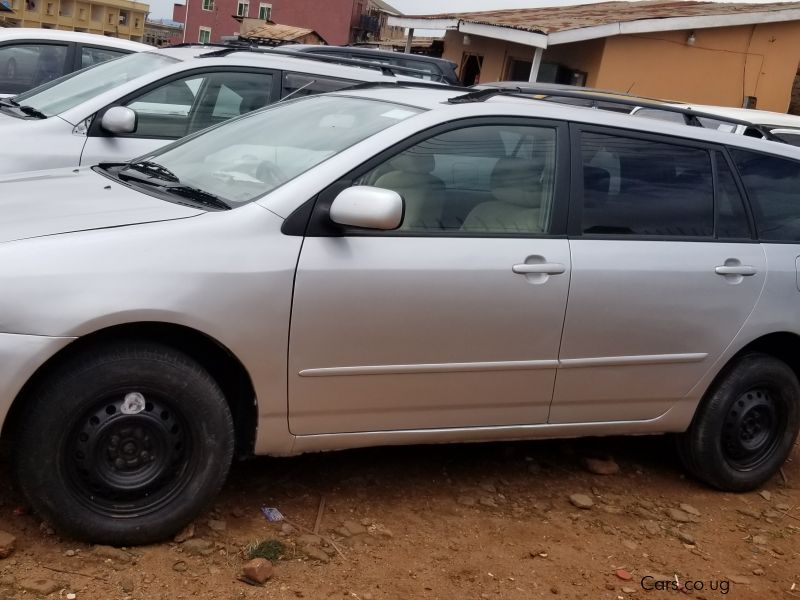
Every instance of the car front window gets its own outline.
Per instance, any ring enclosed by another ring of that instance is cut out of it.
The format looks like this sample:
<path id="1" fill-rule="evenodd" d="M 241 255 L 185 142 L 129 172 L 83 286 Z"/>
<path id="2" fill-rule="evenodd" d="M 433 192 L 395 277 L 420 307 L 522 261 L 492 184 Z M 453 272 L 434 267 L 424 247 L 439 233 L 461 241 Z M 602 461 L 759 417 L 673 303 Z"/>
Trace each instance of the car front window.
<path id="1" fill-rule="evenodd" d="M 182 186 L 188 186 L 213 195 L 234 207 L 261 197 L 333 156 L 377 133 L 420 113 L 421 109 L 383 101 L 333 95 L 312 97 L 277 105 L 249 114 L 166 147 L 153 154 L 139 159 L 160 165 L 176 177 Z"/>
<path id="2" fill-rule="evenodd" d="M 167 65 L 178 62 L 176 58 L 150 52 L 140 52 L 105 62 L 36 88 L 15 97 L 15 101 L 23 105 L 31 107 L 49 117 L 57 115 L 78 105 L 87 100 L 134 79 Z"/>

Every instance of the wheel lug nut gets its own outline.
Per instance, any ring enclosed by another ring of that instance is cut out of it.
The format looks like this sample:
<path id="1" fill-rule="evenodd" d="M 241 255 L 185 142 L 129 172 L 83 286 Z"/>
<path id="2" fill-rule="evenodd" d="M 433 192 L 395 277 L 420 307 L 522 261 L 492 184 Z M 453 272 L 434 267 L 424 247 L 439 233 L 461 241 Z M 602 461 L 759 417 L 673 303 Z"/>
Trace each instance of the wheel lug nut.
<path id="1" fill-rule="evenodd" d="M 124 468 L 126 463 L 125 462 L 122 458 L 117 458 L 114 462 L 115 467 L 120 470 Z"/>

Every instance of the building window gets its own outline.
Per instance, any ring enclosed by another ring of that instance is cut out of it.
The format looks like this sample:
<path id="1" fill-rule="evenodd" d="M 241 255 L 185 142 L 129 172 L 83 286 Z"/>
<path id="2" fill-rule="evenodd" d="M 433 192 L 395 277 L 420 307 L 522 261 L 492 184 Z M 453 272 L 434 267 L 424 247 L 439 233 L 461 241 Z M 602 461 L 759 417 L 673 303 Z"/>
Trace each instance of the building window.
<path id="1" fill-rule="evenodd" d="M 237 16 L 242 17 L 248 17 L 249 9 L 249 0 L 239 0 L 237 7 Z"/>
<path id="2" fill-rule="evenodd" d="M 211 28 L 205 27 L 200 27 L 199 30 L 199 39 L 198 37 L 200 43 L 205 44 L 210 43 L 211 37 Z"/>
<path id="3" fill-rule="evenodd" d="M 259 11 L 258 18 L 261 20 L 267 21 L 271 20 L 271 12 L 272 8 L 271 4 L 261 2 L 259 5 Z"/>
<path id="4" fill-rule="evenodd" d="M 208 11 L 213 11 L 214 9 L 214 0 L 203 0 L 202 7 L 203 10 Z"/>
<path id="5" fill-rule="evenodd" d="M 47 3 L 46 10 L 46 14 L 51 16 L 54 15 L 54 7 L 53 3 Z"/>

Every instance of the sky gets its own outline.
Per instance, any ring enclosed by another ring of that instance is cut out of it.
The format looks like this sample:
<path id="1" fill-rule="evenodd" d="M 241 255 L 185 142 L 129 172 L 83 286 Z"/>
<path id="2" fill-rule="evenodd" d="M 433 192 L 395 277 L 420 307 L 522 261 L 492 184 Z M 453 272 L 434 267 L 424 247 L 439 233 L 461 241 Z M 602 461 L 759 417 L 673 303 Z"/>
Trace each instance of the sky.
<path id="1" fill-rule="evenodd" d="M 405 14 L 432 14 L 444 12 L 461 12 L 485 10 L 494 10 L 510 8 L 569 5 L 592 3 L 606 0 L 450 0 L 386 0 L 394 7 Z M 171 18 L 174 0 L 142 0 L 149 3 L 151 7 L 151 14 L 153 18 Z M 781 0 L 755 0 L 755 3 L 768 2 Z M 742 2 L 751 2 L 754 0 L 731 0 Z M 327 0 L 316 0 L 324 3 Z"/>

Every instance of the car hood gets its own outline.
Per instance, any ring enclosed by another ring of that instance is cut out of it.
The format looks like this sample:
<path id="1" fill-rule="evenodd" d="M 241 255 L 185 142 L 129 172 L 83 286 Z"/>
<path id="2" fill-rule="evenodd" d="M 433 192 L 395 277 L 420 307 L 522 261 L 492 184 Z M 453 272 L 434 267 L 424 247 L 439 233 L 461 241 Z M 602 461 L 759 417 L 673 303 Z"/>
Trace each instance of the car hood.
<path id="1" fill-rule="evenodd" d="M 148 195 L 125 186 L 94 172 L 89 168 L 30 172 L 0 177 L 0 243 L 45 236 L 81 231 L 125 226 L 191 217 L 207 212 L 201 209 L 176 204 Z"/>

